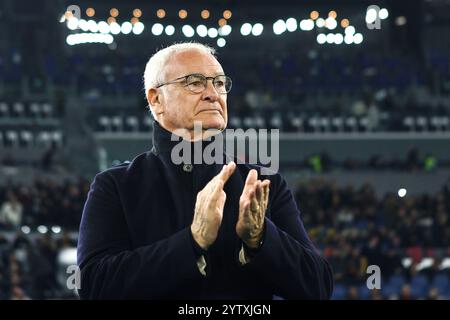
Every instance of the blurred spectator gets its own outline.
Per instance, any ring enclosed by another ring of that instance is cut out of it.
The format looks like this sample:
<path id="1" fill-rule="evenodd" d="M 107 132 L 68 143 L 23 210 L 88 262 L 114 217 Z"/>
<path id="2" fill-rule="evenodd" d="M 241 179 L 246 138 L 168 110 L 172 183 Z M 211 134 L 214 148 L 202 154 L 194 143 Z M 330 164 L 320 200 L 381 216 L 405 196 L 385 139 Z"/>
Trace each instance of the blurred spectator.
<path id="1" fill-rule="evenodd" d="M 7 191 L 6 196 L 6 201 L 1 205 L 0 210 L 0 227 L 2 226 L 8 228 L 18 228 L 21 224 L 22 220 L 23 206 L 18 200 L 15 194 L 11 191 Z"/>

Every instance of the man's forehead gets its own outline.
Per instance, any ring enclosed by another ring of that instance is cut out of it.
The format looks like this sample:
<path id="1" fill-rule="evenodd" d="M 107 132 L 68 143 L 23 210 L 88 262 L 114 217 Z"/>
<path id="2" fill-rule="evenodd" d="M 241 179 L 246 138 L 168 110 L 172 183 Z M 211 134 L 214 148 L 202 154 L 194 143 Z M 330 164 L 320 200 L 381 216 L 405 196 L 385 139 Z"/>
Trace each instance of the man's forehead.
<path id="1" fill-rule="evenodd" d="M 215 57 L 210 54 L 205 53 L 196 51 L 188 51 L 174 54 L 171 58 L 167 66 L 167 70 L 168 74 L 189 73 L 195 73 L 222 74 L 223 70 L 221 64 L 217 61 Z"/>

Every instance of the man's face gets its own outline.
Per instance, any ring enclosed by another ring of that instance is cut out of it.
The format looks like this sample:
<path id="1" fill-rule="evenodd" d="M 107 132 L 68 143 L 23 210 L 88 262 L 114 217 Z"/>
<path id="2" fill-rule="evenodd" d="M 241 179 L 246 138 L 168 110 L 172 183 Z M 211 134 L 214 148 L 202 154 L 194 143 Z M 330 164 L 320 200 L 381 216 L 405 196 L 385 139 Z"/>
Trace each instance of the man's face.
<path id="1" fill-rule="evenodd" d="M 200 93 L 193 93 L 185 86 L 185 82 L 176 83 L 163 86 L 155 90 L 159 90 L 157 112 L 161 112 L 159 117 L 159 121 L 164 128 L 170 131 L 183 128 L 192 132 L 194 128 L 194 122 L 198 121 L 201 122 L 203 130 L 214 128 L 212 129 L 225 130 L 227 123 L 227 95 L 218 93 L 212 84 L 212 80 L 208 79 L 206 89 Z M 191 50 L 182 52 L 176 54 L 170 58 L 165 68 L 163 79 L 167 82 L 190 74 L 199 73 L 207 77 L 212 77 L 225 74 L 220 64 L 212 55 L 196 50 Z"/>

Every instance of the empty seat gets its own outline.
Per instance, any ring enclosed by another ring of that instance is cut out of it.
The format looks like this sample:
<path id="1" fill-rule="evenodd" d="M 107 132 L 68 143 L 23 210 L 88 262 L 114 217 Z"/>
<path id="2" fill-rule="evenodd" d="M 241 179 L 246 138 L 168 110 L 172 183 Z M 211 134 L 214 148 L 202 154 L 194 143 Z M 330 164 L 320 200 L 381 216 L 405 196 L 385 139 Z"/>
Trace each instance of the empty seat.
<path id="1" fill-rule="evenodd" d="M 128 131 L 138 131 L 138 120 L 136 116 L 128 116 L 125 121 L 126 129 Z"/>
<path id="2" fill-rule="evenodd" d="M 152 131 L 153 129 L 153 118 L 150 116 L 146 114 L 145 115 L 143 118 L 142 122 L 144 129 L 144 130 L 148 131 Z"/>
<path id="3" fill-rule="evenodd" d="M 25 109 L 24 104 L 20 102 L 17 102 L 13 104 L 12 109 L 12 116 L 15 117 L 24 117 L 25 115 Z"/>
<path id="4" fill-rule="evenodd" d="M 111 119 L 107 116 L 103 116 L 105 115 L 98 117 L 99 128 L 100 126 L 100 131 L 107 131 L 105 132 L 111 131 Z"/>
<path id="5" fill-rule="evenodd" d="M 4 118 L 9 117 L 9 106 L 8 104 L 4 102 L 0 102 L 0 118 Z"/>
<path id="6" fill-rule="evenodd" d="M 340 132 L 344 131 L 344 121 L 342 117 L 333 117 L 331 121 L 331 126 L 333 131 Z"/>
<path id="7" fill-rule="evenodd" d="M 49 118 L 53 116 L 53 106 L 49 103 L 43 103 L 41 107 L 42 115 L 47 118 Z"/>
<path id="8" fill-rule="evenodd" d="M 28 147 L 32 145 L 33 143 L 33 134 L 29 131 L 25 130 L 20 132 L 20 145 L 24 147 Z"/>

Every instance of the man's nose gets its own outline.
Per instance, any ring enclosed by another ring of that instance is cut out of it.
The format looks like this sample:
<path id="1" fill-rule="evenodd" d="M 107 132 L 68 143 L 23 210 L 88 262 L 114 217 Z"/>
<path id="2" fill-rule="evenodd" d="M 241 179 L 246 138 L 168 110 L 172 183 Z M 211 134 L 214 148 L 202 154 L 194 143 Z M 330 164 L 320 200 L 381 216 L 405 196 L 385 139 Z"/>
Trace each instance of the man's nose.
<path id="1" fill-rule="evenodd" d="M 202 94 L 202 99 L 205 100 L 217 101 L 219 98 L 219 94 L 213 84 L 212 79 L 208 79 L 206 83 L 206 87 Z"/>

